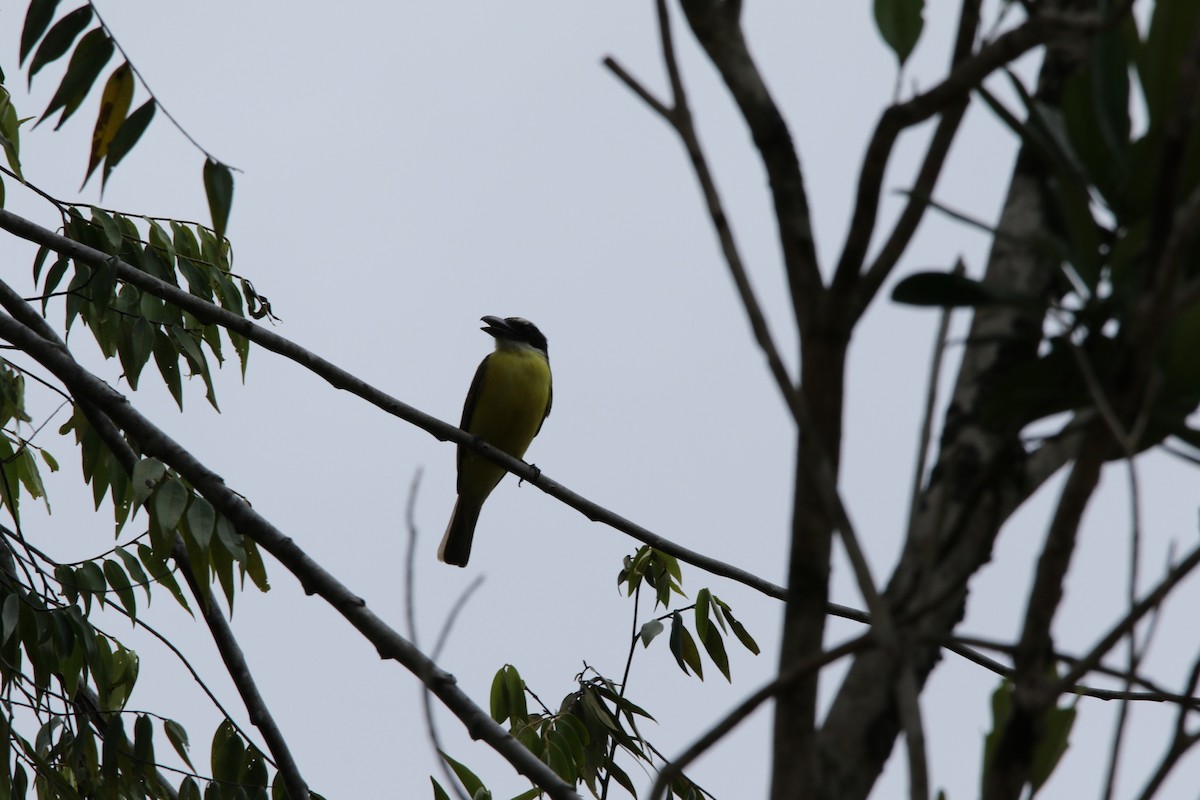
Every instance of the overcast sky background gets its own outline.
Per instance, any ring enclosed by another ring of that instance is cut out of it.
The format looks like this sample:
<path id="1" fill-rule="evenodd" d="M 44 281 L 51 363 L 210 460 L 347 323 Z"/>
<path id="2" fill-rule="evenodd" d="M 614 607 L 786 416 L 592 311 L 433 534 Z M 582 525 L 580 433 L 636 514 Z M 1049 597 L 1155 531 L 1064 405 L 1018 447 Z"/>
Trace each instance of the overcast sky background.
<path id="1" fill-rule="evenodd" d="M 239 169 L 230 228 L 237 272 L 250 277 L 283 321 L 273 329 L 420 409 L 456 423 L 470 378 L 492 341 L 478 330 L 482 314 L 527 316 L 548 335 L 555 380 L 555 409 L 527 456 L 550 477 L 673 540 L 783 583 L 795 434 L 739 306 L 686 159 L 673 133 L 599 64 L 609 54 L 666 97 L 652 3 L 359 3 L 230 2 L 148 4 L 110 0 L 99 9 L 164 106 L 212 153 Z M 188 383 L 182 416 L 150 370 L 134 401 L 393 625 L 402 629 L 405 498 L 418 469 L 416 594 L 421 643 L 427 650 L 459 594 L 478 574 L 487 578 L 456 624 L 441 662 L 485 708 L 492 674 L 507 662 L 555 709 L 585 663 L 619 679 L 631 629 L 632 604 L 615 590 L 622 557 L 638 544 L 507 478 L 486 505 L 468 569 L 441 566 L 434 554 L 454 501 L 454 448 L 331 387 L 295 365 L 255 348 L 244 387 L 234 367 L 218 375 L 219 416 L 206 405 L 199 382 Z M 269 560 L 273 591 L 240 595 L 232 624 L 310 786 L 327 797 L 427 797 L 435 763 L 421 722 L 419 685 Z M 866 139 L 895 88 L 895 64 L 862 3 L 746 3 L 747 38 L 798 145 L 823 265 L 839 254 Z M 850 363 L 842 488 L 879 582 L 885 581 L 901 545 L 936 313 L 891 305 L 887 287 L 856 334 Z M 764 649 L 757 658 L 731 643 L 732 687 L 710 668 L 703 683 L 681 674 L 662 639 L 635 657 L 628 695 L 660 720 L 642 731 L 663 753 L 675 754 L 776 671 L 780 604 L 684 565 L 685 590 L 708 587 L 731 605 Z M 690 101 L 761 302 L 793 372 L 794 338 L 764 175 L 736 110 L 682 23 L 676 29 Z M 1064 651 L 1084 652 L 1122 611 L 1129 523 L 1124 474 L 1112 466 L 1091 509 L 1056 634 Z M 923 698 L 933 784 L 957 799 L 975 794 L 995 675 L 947 655 Z M 104 206 L 206 221 L 200 156 L 159 114 L 143 142 L 111 178 Z M 1019 628 L 1032 562 L 1060 481 L 1054 480 L 1006 527 L 991 563 L 975 580 L 963 631 L 1010 640 Z M 1014 138 L 983 108 L 972 106 L 936 193 L 941 202 L 988 221 L 997 218 L 1015 148 Z M 68 561 L 111 547 L 107 509 L 93 517 L 71 444 L 54 434 L 65 412 L 39 438 L 66 466 L 51 484 L 53 517 L 23 520 L 45 549 Z M 115 618 L 106 624 L 142 655 L 142 680 L 129 705 L 170 715 L 187 725 L 201 772 L 218 715 L 172 656 Z M 1141 459 L 1146 524 L 1143 587 L 1161 572 L 1171 540 L 1185 550 L 1196 537 L 1195 476 L 1163 455 Z M 763 709 L 699 762 L 690 774 L 722 800 L 766 796 L 771 713 Z M 58 198 L 76 198 L 96 108 L 93 96 L 61 132 L 25 132 L 25 175 Z M 1098 797 L 1115 705 L 1084 700 L 1070 750 L 1047 796 Z M 931 213 L 895 274 L 949 266 L 961 255 L 975 275 L 983 268 L 988 237 Z M 1163 619 L 1145 671 L 1172 688 L 1181 685 L 1195 650 L 1195 585 L 1186 584 Z M 247 722 L 205 631 L 159 592 L 147 617 L 179 643 L 242 723 Z M 1133 795 L 1164 746 L 1174 710 L 1146 705 L 1135 709 L 1119 796 Z M 930 86 L 944 71 L 958 3 L 934 0 L 902 90 Z M 1 61 L 22 116 L 44 108 L 64 65 L 47 68 L 26 97 L 15 53 L 26 3 L 0 8 Z M 445 747 L 507 798 L 526 788 L 504 763 L 440 712 Z M 903 137 L 886 185 L 907 188 L 929 126 Z M 28 292 L 33 248 L 1 238 L 5 279 Z M 53 228 L 57 215 L 8 181 L 8 207 Z M 1200 762 L 1188 759 L 1162 797 L 1194 797 Z M 908 790 L 901 745 L 876 796 L 899 796 Z M 87 332 L 74 330 L 71 343 L 114 385 L 120 365 L 100 362 Z M 839 554 L 833 600 L 864 605 Z M 834 620 L 827 641 L 832 645 L 861 630 Z M 842 674 L 830 669 L 821 684 L 828 699 Z M 881 220 L 893 219 L 901 201 L 889 193 Z M 56 404 L 32 387 L 44 417 Z M 98 202 L 95 183 L 79 199 Z"/>

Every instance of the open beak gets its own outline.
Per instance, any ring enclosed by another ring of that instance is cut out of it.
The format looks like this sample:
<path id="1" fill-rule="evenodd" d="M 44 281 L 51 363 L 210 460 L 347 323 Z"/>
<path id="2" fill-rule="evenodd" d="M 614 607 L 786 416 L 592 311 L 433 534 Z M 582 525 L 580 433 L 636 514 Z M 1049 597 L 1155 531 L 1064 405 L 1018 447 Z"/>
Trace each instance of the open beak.
<path id="1" fill-rule="evenodd" d="M 511 336 L 512 332 L 511 328 L 507 322 L 502 318 L 495 316 L 485 316 L 480 319 L 487 324 L 480 329 L 494 337 Z"/>

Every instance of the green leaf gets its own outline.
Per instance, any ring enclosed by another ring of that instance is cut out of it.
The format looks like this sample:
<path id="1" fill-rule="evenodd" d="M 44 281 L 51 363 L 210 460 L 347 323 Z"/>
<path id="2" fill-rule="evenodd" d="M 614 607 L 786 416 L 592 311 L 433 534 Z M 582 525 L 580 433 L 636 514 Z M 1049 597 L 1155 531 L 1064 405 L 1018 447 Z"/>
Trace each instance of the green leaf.
<path id="1" fill-rule="evenodd" d="M 687 674 L 689 666 L 699 679 L 703 680 L 702 666 L 695 642 L 691 634 L 684 625 L 680 613 L 676 611 L 672 616 L 672 624 L 670 638 L 670 648 L 681 669 Z"/>
<path id="2" fill-rule="evenodd" d="M 1001 297 L 978 281 L 955 273 L 930 271 L 915 273 L 904 278 L 893 289 L 892 300 L 898 303 L 919 306 L 966 307 L 979 307 L 999 303 Z"/>
<path id="3" fill-rule="evenodd" d="M 43 297 L 42 302 L 44 315 L 49 301 L 49 295 L 52 294 L 57 287 L 65 273 L 70 263 L 69 259 L 65 257 L 60 257 L 46 274 L 45 282 L 43 286 Z"/>
<path id="4" fill-rule="evenodd" d="M 158 523 L 163 529 L 168 531 L 176 528 L 188 504 L 189 492 L 178 479 L 170 478 L 159 485 L 154 498 L 154 511 Z"/>
<path id="5" fill-rule="evenodd" d="M 112 41 L 101 27 L 97 27 L 85 34 L 74 51 L 60 85 L 39 120 L 39 124 L 61 107 L 63 113 L 54 129 L 59 129 L 81 104 L 105 66 L 111 58 L 115 49 Z"/>
<path id="6" fill-rule="evenodd" d="M 151 98 L 123 121 L 117 130 L 107 148 L 102 178 L 102 192 L 111 173 L 115 168 L 134 147 L 152 120 L 155 112 L 156 105 L 155 100 Z"/>
<path id="7" fill-rule="evenodd" d="M 659 620 L 655 619 L 649 621 L 642 626 L 640 630 L 639 635 L 643 643 L 644 647 L 648 647 L 651 641 L 664 631 L 664 624 Z"/>
<path id="8" fill-rule="evenodd" d="M 29 85 L 31 86 L 33 77 L 45 66 L 63 56 L 68 50 L 77 37 L 91 21 L 93 15 L 90 5 L 84 5 L 67 14 L 54 25 L 47 34 L 38 48 L 29 66 Z"/>
<path id="9" fill-rule="evenodd" d="M 211 750 L 211 762 L 214 780 L 232 783 L 237 781 L 243 758 L 245 749 L 240 737 L 229 720 L 225 720 L 218 727 L 214 735 Z"/>
<path id="10" fill-rule="evenodd" d="M 702 641 L 706 638 L 709 622 L 709 612 L 711 597 L 709 590 L 703 587 L 697 594 L 695 605 L 695 626 L 696 632 Z"/>
<path id="11" fill-rule="evenodd" d="M 53 18 L 60 0 L 31 0 L 26 15 L 21 37 L 19 56 L 19 65 L 23 65 L 25 60 L 37 42 L 47 30 Z"/>
<path id="12" fill-rule="evenodd" d="M 257 588 L 262 592 L 267 592 L 270 588 L 268 578 L 262 558 L 256 543 L 248 537 L 243 537 L 242 541 L 246 552 L 246 571 Z"/>
<path id="13" fill-rule="evenodd" d="M 504 673 L 507 665 L 499 670 L 495 675 L 491 686 L 489 707 L 490 715 L 496 723 L 501 724 L 509 718 L 509 710 Z"/>
<path id="14" fill-rule="evenodd" d="M 451 768 L 456 776 L 462 784 L 468 795 L 474 797 L 480 789 L 486 790 L 481 780 L 465 766 L 452 758 L 443 751 L 439 751 L 442 757 Z"/>
<path id="15" fill-rule="evenodd" d="M 147 605 L 149 605 L 151 598 L 150 585 L 149 587 L 150 579 L 146 574 L 137 558 L 122 547 L 118 547 L 114 550 L 120 558 L 133 582 L 142 586 L 145 592 L 147 600 Z"/>
<path id="16" fill-rule="evenodd" d="M 130 580 L 121 566 L 116 560 L 108 559 L 104 561 L 103 570 L 108 583 L 115 592 L 122 605 L 131 618 L 136 618 L 136 600 Z"/>
<path id="17" fill-rule="evenodd" d="M 709 626 L 701 639 L 709 656 L 728 682 L 731 682 L 731 677 L 728 657 L 723 644 L 723 639 L 718 629 L 714 626 Z"/>
<path id="18" fill-rule="evenodd" d="M 1065 708 L 1052 708 L 1046 712 L 1043 735 L 1035 747 L 1030 774 L 1030 779 L 1032 791 L 1031 796 L 1036 794 L 1052 774 L 1069 746 L 1069 736 L 1076 718 L 1076 710 L 1073 705 Z"/>
<path id="19" fill-rule="evenodd" d="M 438 781 L 431 776 L 430 779 L 432 784 L 434 800 L 451 800 L 449 795 L 438 782 Z"/>
<path id="20" fill-rule="evenodd" d="M 756 656 L 760 653 L 760 649 L 756 642 L 744 627 L 734 616 L 730 607 L 724 602 L 715 598 L 714 599 L 735 635 L 746 649 Z"/>
<path id="21" fill-rule="evenodd" d="M 1013 690 L 1013 685 L 1003 678 L 991 697 L 992 725 L 985 737 L 984 742 L 983 769 L 981 775 L 982 786 L 987 786 L 992 762 L 1004 727 L 1009 717 Z"/>
<path id="22" fill-rule="evenodd" d="M 153 350 L 156 363 L 164 382 L 177 403 L 181 411 L 183 410 L 182 382 L 179 366 L 179 353 L 172 341 L 171 337 L 161 330 L 156 330 Z"/>
<path id="23" fill-rule="evenodd" d="M 134 464 L 132 480 L 134 502 L 141 505 L 150 497 L 158 483 L 166 474 L 166 466 L 156 458 L 143 458 Z"/>
<path id="24" fill-rule="evenodd" d="M 195 539 L 201 551 L 207 553 L 210 546 L 216 518 L 215 511 L 209 502 L 202 497 L 196 496 L 188 506 L 186 514 L 188 528 L 191 534 Z"/>
<path id="25" fill-rule="evenodd" d="M 203 170 L 203 179 L 214 230 L 218 239 L 224 238 L 230 212 L 234 185 L 232 173 L 227 166 L 209 157 L 205 162 Z"/>
<path id="26" fill-rule="evenodd" d="M 134 80 L 130 64 L 126 60 L 110 76 L 103 91 L 92 139 L 88 165 L 84 181 L 85 185 L 97 167 L 107 154 L 112 141 L 127 118 L 134 90 Z"/>
<path id="27" fill-rule="evenodd" d="M 874 14 L 877 27 L 884 40 L 896 56 L 901 66 L 905 63 L 915 47 L 923 28 L 923 0 L 874 0 Z"/>
<path id="28" fill-rule="evenodd" d="M 151 547 L 138 543 L 138 550 L 139 558 L 145 566 L 148 573 L 153 580 L 168 589 L 179 604 L 191 615 L 192 612 L 186 598 L 174 576 L 165 562 L 155 554 Z"/>
<path id="29" fill-rule="evenodd" d="M 503 669 L 506 685 L 510 715 L 514 723 L 524 723 L 528 715 L 528 711 L 525 696 L 525 684 L 516 668 L 511 665 L 506 665 Z"/>
<path id="30" fill-rule="evenodd" d="M 20 607 L 21 603 L 19 595 L 15 593 L 11 593 L 5 598 L 2 610 L 0 614 L 0 645 L 6 644 L 16 630 L 20 616 Z"/>

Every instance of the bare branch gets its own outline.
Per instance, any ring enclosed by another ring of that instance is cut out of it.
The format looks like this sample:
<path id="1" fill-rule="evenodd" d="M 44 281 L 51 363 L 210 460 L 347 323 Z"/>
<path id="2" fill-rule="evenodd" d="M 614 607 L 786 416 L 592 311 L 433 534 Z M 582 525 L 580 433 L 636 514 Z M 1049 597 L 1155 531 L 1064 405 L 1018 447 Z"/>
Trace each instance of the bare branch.
<path id="1" fill-rule="evenodd" d="M 740 4 L 710 0 L 683 0 L 682 7 L 694 34 L 720 73 L 746 122 L 768 177 L 792 304 L 802 331 L 816 323 L 816 313 L 823 290 L 807 198 L 798 156 L 785 120 L 770 94 L 750 54 L 740 26 Z"/>

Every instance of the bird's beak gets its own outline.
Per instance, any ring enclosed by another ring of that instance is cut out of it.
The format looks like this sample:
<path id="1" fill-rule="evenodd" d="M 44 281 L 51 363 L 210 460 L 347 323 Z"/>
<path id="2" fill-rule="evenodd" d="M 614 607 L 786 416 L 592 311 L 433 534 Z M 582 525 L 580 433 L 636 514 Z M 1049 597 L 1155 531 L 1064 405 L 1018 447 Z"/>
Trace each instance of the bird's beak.
<path id="1" fill-rule="evenodd" d="M 504 319 L 496 316 L 483 316 L 480 321 L 487 323 L 481 330 L 494 337 L 497 337 L 511 334 L 511 328 Z"/>

